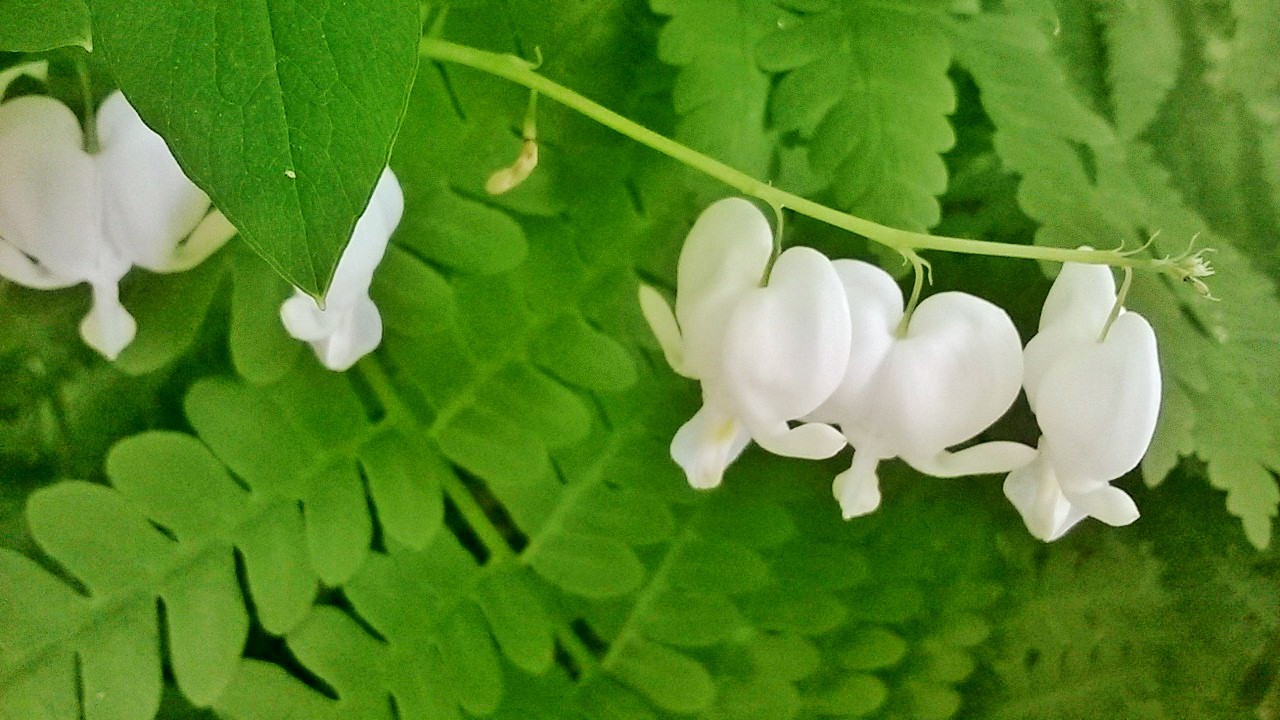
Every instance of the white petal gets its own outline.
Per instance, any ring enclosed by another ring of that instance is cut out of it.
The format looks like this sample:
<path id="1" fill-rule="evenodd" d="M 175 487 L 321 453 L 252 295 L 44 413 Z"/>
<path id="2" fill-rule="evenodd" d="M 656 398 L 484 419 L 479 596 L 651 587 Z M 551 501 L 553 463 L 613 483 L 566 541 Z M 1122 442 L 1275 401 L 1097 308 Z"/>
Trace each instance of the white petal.
<path id="1" fill-rule="evenodd" d="M 855 450 L 850 469 L 838 475 L 833 482 L 833 493 L 841 506 L 842 516 L 846 520 L 865 515 L 877 509 L 881 501 L 878 476 L 876 471 L 881 458 L 875 453 L 864 449 Z"/>
<path id="2" fill-rule="evenodd" d="M 1108 484 L 1090 492 L 1081 494 L 1071 494 L 1067 496 L 1072 505 L 1087 516 L 1095 518 L 1107 524 L 1115 527 L 1129 525 L 1139 517 L 1139 512 L 1133 500 L 1125 492 Z"/>
<path id="3" fill-rule="evenodd" d="M 904 305 L 901 290 L 891 276 L 879 267 L 855 260 L 835 260 L 832 264 L 844 288 L 850 315 L 851 337 L 850 352 L 844 377 L 835 391 L 812 415 L 812 419 L 828 422 L 838 422 L 860 412 L 858 408 L 868 387 L 879 370 L 895 340 L 894 333 L 903 313 Z"/>
<path id="4" fill-rule="evenodd" d="M 1020 337 L 1007 314 L 997 306 L 965 293 L 945 292 L 926 299 L 916 308 L 905 337 L 895 342 L 869 391 L 868 420 L 900 457 L 927 457 L 967 440 L 986 429 L 1008 410 L 1019 393 L 1024 371 Z"/>
<path id="5" fill-rule="evenodd" d="M 683 345 L 680 329 L 671 307 L 658 291 L 647 285 L 641 284 L 638 291 L 639 301 L 643 316 L 657 339 L 667 361 L 671 368 L 678 373 L 688 376 L 684 366 Z"/>
<path id="6" fill-rule="evenodd" d="M 751 440 L 744 427 L 728 413 L 712 404 L 705 404 L 702 408 L 678 430 L 671 444 L 671 456 L 685 472 L 689 483 L 694 489 L 711 489 L 721 484 L 725 470 L 743 451 Z"/>
<path id="7" fill-rule="evenodd" d="M 1006 473 L 1025 466 L 1035 461 L 1037 454 L 1035 449 L 1020 443 L 1000 441 L 994 441 L 976 445 L 956 452 L 940 452 L 930 456 L 905 456 L 904 460 L 917 470 L 936 477 L 956 477 L 970 475 Z"/>
<path id="8" fill-rule="evenodd" d="M 77 120 L 67 106 L 47 96 L 25 96 L 0 105 L 0 238 L 40 264 L 43 276 L 55 276 L 68 285 L 94 277 L 104 242 L 101 226 L 101 208 L 94 160 L 82 150 L 83 136 Z M 19 268 L 14 274 L 24 274 L 28 268 L 10 258 L 6 266 Z M 9 278 L 21 282 L 20 277 Z"/>
<path id="9" fill-rule="evenodd" d="M 176 247 L 164 265 L 147 268 L 157 272 L 182 272 L 194 268 L 218 250 L 228 241 L 237 234 L 237 230 L 221 212 L 215 209 L 210 212 L 183 242 Z"/>
<path id="10" fill-rule="evenodd" d="M 714 203 L 699 216 L 686 240 L 679 260 L 675 314 L 683 335 L 685 368 L 692 377 L 703 378 L 719 371 L 723 337 L 729 316 L 744 293 L 759 287 L 764 270 L 772 254 L 772 232 L 765 216 L 751 203 L 740 198 L 729 198 Z"/>
<path id="11" fill-rule="evenodd" d="M 1085 337 L 1068 326 L 1051 326 L 1040 331 L 1028 342 L 1024 351 L 1024 386 L 1029 402 L 1033 408 L 1037 405 L 1040 391 L 1048 372 L 1066 357 L 1076 356 L 1097 342 L 1098 333 L 1094 333 L 1092 337 Z"/>
<path id="12" fill-rule="evenodd" d="M 775 264 L 768 287 L 748 291 L 732 312 L 724 337 L 720 375 L 734 411 L 753 435 L 773 434 L 778 424 L 807 415 L 824 402 L 842 381 L 850 352 L 849 312 L 840 280 L 828 259 L 810 248 L 792 248 L 783 253 Z"/>
<path id="13" fill-rule="evenodd" d="M 846 445 L 846 439 L 839 431 L 829 425 L 818 423 L 809 423 L 790 428 L 784 423 L 779 423 L 775 427 L 765 430 L 758 429 L 753 430 L 753 437 L 760 446 L 770 452 L 781 456 L 808 459 L 826 459 L 840 452 Z"/>
<path id="14" fill-rule="evenodd" d="M 382 325 L 380 315 L 375 304 L 367 297 L 357 303 L 341 317 L 334 332 L 312 344 L 318 359 L 328 369 L 339 372 L 347 370 L 363 357 L 374 350 L 380 343 L 382 335 Z"/>
<path id="15" fill-rule="evenodd" d="M 123 350 L 135 337 L 137 328 L 135 320 L 120 303 L 118 295 L 118 286 L 113 282 L 91 285 L 92 295 L 92 308 L 80 324 L 80 333 L 86 344 L 98 351 L 109 360 L 115 360 Z"/>
<path id="16" fill-rule="evenodd" d="M 388 166 L 380 176 L 371 197 L 369 207 L 377 212 L 383 225 L 389 232 L 393 232 L 402 219 L 404 208 L 404 201 L 402 189 L 394 172 Z"/>
<path id="17" fill-rule="evenodd" d="M 105 100 L 98 112 L 98 128 L 101 151 L 95 158 L 102 180 L 103 206 L 106 235 L 119 254 L 139 266 L 156 270 L 168 268 L 176 247 L 204 218 L 209 208 L 209 198 L 186 177 L 161 137 L 146 126 L 121 93 L 115 92 Z"/>
<path id="18" fill-rule="evenodd" d="M 340 316 L 339 312 L 331 312 L 320 309 L 313 298 L 297 290 L 294 295 L 283 303 L 280 311 L 282 323 L 291 337 L 307 342 L 317 342 L 336 332 Z"/>
<path id="19" fill-rule="evenodd" d="M 1061 492 L 1051 466 L 1042 455 L 1034 462 L 1009 474 L 1003 487 L 1006 496 L 1020 513 L 1030 533 L 1036 538 L 1048 542 L 1058 539 L 1068 530 L 1085 517 L 1084 511 L 1072 505 Z"/>
<path id="20" fill-rule="evenodd" d="M 403 209 L 403 194 L 394 173 L 388 168 L 382 174 L 366 209 L 357 222 L 351 239 L 342 255 L 325 298 L 326 308 L 332 307 L 340 311 L 352 307 L 363 298 L 367 297 L 374 273 L 383 256 L 390 237 L 400 219 Z"/>
<path id="21" fill-rule="evenodd" d="M 321 309 L 312 298 L 298 292 L 281 306 L 281 321 L 291 336 L 311 343 L 319 361 L 329 369 L 342 372 L 378 346 L 383 334 L 380 314 L 368 294 L 373 275 L 384 254 L 389 238 L 403 213 L 403 196 L 395 175 L 387 168 L 380 178 L 369 204 L 357 223 L 351 239 L 341 257 L 325 299 L 325 308 Z"/>
<path id="22" fill-rule="evenodd" d="M 1065 489 L 1084 488 L 1091 482 L 1111 480 L 1134 468 L 1145 453 L 1154 432 L 1160 403 L 1161 383 L 1155 336 L 1149 324 L 1140 314 L 1129 312 L 1116 319 L 1103 343 L 1092 342 L 1061 358 L 1046 371 L 1041 387 L 1032 404 L 1044 436 L 1043 446 L 1053 454 L 1054 467 Z"/>
<path id="23" fill-rule="evenodd" d="M 81 283 L 83 278 L 69 278 L 53 274 L 49 269 L 38 263 L 0 237 L 0 277 L 6 278 L 20 285 L 34 289 L 47 290 L 64 288 Z"/>
<path id="24" fill-rule="evenodd" d="M 1108 266 L 1076 263 L 1066 263 L 1062 267 L 1047 296 L 1041 314 L 1039 328 L 1042 331 L 1054 326 L 1068 329 L 1079 337 L 1096 337 L 1101 330 L 1116 300 L 1116 289 L 1112 271 Z"/>

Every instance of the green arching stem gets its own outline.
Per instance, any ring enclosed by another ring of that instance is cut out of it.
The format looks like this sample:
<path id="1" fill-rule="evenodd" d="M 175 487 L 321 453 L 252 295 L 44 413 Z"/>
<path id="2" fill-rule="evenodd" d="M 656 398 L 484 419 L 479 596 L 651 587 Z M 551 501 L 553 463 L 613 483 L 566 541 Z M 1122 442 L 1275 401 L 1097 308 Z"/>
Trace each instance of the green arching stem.
<path id="1" fill-rule="evenodd" d="M 1104 342 L 1113 324 L 1118 317 L 1122 309 L 1130 288 L 1133 274 L 1131 268 L 1124 268 L 1124 278 L 1117 294 L 1116 300 L 1109 314 L 1098 339 L 1099 343 Z"/>
<path id="2" fill-rule="evenodd" d="M 536 140 L 537 134 L 537 110 L 538 90 L 531 90 L 527 109 L 522 128 L 522 139 L 528 141 Z"/>
<path id="3" fill-rule="evenodd" d="M 92 89 L 90 69 L 88 65 L 87 54 L 77 52 L 75 64 L 84 103 L 84 150 L 89 154 L 97 154 L 101 148 L 97 132 L 95 99 Z"/>
<path id="4" fill-rule="evenodd" d="M 420 53 L 428 59 L 462 65 L 506 79 L 542 94 L 636 141 L 706 174 L 745 194 L 759 199 L 775 207 L 786 208 L 901 251 L 935 250 L 958 253 L 1063 262 L 1075 262 L 1164 272 L 1180 279 L 1185 276 L 1176 259 L 1160 259 L 1115 251 L 1085 250 L 1002 243 L 927 234 L 893 228 L 842 212 L 777 188 L 649 129 L 537 73 L 529 62 L 513 55 L 489 52 L 432 37 L 424 37 L 419 44 Z"/>

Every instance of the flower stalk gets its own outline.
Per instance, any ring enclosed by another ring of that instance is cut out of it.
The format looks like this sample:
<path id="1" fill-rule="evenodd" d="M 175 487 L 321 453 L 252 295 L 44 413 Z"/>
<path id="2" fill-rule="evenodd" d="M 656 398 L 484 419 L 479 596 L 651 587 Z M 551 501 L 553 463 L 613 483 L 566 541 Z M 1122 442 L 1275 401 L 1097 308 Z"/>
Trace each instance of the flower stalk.
<path id="1" fill-rule="evenodd" d="M 536 72 L 537 64 L 514 55 L 495 53 L 428 36 L 420 40 L 419 53 L 429 60 L 463 65 L 522 85 L 584 115 L 629 138 L 718 180 L 744 194 L 758 199 L 775 208 L 784 208 L 862 236 L 903 253 L 925 250 L 1059 262 L 1072 262 L 1157 272 L 1199 287 L 1206 272 L 1184 257 L 1157 258 L 1141 253 L 1128 253 L 1121 250 L 1073 249 L 1004 243 L 921 233 L 894 228 L 843 212 L 783 190 L 673 140 L 623 116 Z"/>

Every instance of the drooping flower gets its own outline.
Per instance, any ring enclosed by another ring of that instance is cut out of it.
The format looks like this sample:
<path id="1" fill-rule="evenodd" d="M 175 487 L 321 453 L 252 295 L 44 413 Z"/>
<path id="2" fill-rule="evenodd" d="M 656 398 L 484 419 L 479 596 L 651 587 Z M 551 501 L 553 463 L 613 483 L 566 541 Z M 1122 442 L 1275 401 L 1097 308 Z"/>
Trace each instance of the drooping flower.
<path id="1" fill-rule="evenodd" d="M 845 445 L 841 434 L 825 424 L 807 423 L 792 428 L 788 423 L 814 411 L 841 382 L 850 352 L 850 319 L 840 282 L 830 260 L 810 248 L 790 248 L 777 257 L 766 286 L 761 282 L 773 251 L 772 233 L 765 217 L 752 203 L 732 197 L 713 204 L 698 218 L 686 241 L 679 260 L 675 311 L 652 287 L 640 287 L 641 308 L 674 371 L 702 382 L 703 406 L 674 436 L 670 451 L 693 487 L 703 489 L 718 486 L 725 470 L 753 439 L 767 451 L 786 456 L 816 459 L 832 456 Z"/>
<path id="2" fill-rule="evenodd" d="M 110 95 L 98 111 L 96 128 L 101 150 L 95 154 L 86 153 L 81 125 L 68 107 L 49 96 L 24 96 L 0 105 L 0 274 L 18 284 L 37 289 L 54 289 L 89 283 L 93 305 L 79 327 L 85 342 L 110 360 L 116 358 L 136 334 L 136 322 L 119 301 L 118 283 L 134 264 L 155 272 L 177 272 L 193 268 L 223 245 L 236 231 L 219 212 L 210 209 L 210 199 L 183 174 L 163 140 L 146 126 L 119 92 Z"/>
<path id="3" fill-rule="evenodd" d="M 1022 382 L 1023 364 L 1021 341 L 1007 313 L 987 301 L 963 293 L 944 292 L 920 302 L 902 333 L 897 332 L 904 313 L 903 294 L 891 277 L 880 268 L 855 260 L 837 260 L 833 263 L 845 290 L 853 329 L 850 357 L 842 383 L 810 419 L 836 424 L 855 451 L 851 468 L 837 477 L 832 488 L 846 518 L 867 514 L 879 507 L 880 495 L 877 467 L 880 461 L 898 456 L 922 472 L 941 477 L 1004 472 L 1028 463 L 1035 455 L 1030 447 L 1012 442 L 988 442 L 953 453 L 946 449 L 973 438 L 1005 413 L 1016 398 Z"/>
<path id="4" fill-rule="evenodd" d="M 381 316 L 369 293 L 373 275 L 383 256 L 390 237 L 400 221 L 404 206 L 403 195 L 395 174 L 388 167 L 381 175 L 367 207 L 357 222 L 348 245 L 342 255 L 325 298 L 325 305 L 322 309 L 311 296 L 299 291 L 281 305 L 281 320 L 292 337 L 309 343 L 321 363 L 333 371 L 344 371 L 378 346 L 382 336 Z"/>
<path id="5" fill-rule="evenodd" d="M 1045 541 L 1055 540 L 1087 516 L 1113 526 L 1129 525 L 1140 515 L 1130 496 L 1109 483 L 1138 466 L 1154 434 L 1162 392 L 1155 334 L 1143 316 L 1123 310 L 1102 335 L 1116 298 L 1116 287 L 1109 267 L 1066 263 L 1054 283 L 1043 307 L 1038 334 L 1025 347 L 1027 396 L 1042 431 L 1035 461 L 1009 474 L 1004 486 L 1005 494 L 1018 509 L 1032 535 Z"/>

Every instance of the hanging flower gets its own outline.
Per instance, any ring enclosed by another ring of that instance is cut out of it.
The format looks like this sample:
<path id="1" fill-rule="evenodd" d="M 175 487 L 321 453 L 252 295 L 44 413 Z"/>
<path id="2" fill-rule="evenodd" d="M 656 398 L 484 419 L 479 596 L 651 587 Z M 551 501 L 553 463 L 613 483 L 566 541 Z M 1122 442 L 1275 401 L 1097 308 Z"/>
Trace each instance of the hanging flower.
<path id="1" fill-rule="evenodd" d="M 52 97 L 26 96 L 0 104 L 0 276 L 34 289 L 54 289 L 89 283 L 93 305 L 79 327 L 85 342 L 109 359 L 115 359 L 136 335 L 136 322 L 119 301 L 118 283 L 133 265 L 157 272 L 177 272 L 193 268 L 223 245 L 236 231 L 219 212 L 210 210 L 210 199 L 182 173 L 163 140 L 146 126 L 119 92 L 108 97 L 98 112 L 96 128 L 101 150 L 94 155 L 85 151 L 82 129 L 70 109 Z"/>
<path id="2" fill-rule="evenodd" d="M 1026 393 L 1042 432 L 1034 462 L 1009 474 L 1003 491 L 1019 511 L 1032 535 L 1046 541 L 1055 540 L 1086 516 L 1113 526 L 1128 525 L 1140 515 L 1130 496 L 1109 483 L 1135 468 L 1148 448 L 1155 429 L 1161 394 L 1161 378 L 1154 332 L 1143 316 L 1122 309 L 1109 328 L 1105 327 L 1116 300 L 1115 284 L 1109 267 L 1067 263 L 1055 281 L 1042 310 L 1039 331 L 1026 347 Z"/>
<path id="3" fill-rule="evenodd" d="M 332 371 L 344 371 L 378 346 L 382 336 L 382 324 L 379 311 L 368 294 L 373 275 L 383 256 L 390 237 L 400 221 L 404 204 L 401 188 L 393 172 L 388 168 L 382 173 L 368 205 L 356 224 L 349 243 L 340 259 L 322 309 L 311 296 L 299 291 L 283 303 L 280 311 L 282 323 L 292 337 L 310 343 L 319 361 Z"/>
<path id="4" fill-rule="evenodd" d="M 826 399 L 842 379 L 850 350 L 850 320 L 839 279 L 830 261 L 810 248 L 792 248 L 778 256 L 765 286 L 761 282 L 773 252 L 772 234 L 766 218 L 752 203 L 732 197 L 713 204 L 697 220 L 686 241 L 679 262 L 675 311 L 653 288 L 640 287 L 640 305 L 673 370 L 702 382 L 703 406 L 674 436 L 670 452 L 695 489 L 717 487 L 725 470 L 753 439 L 768 451 L 787 456 L 816 459 L 832 456 L 845 445 L 839 433 L 829 426 L 813 423 L 791 427 L 788 422 L 809 414 Z"/>
<path id="5" fill-rule="evenodd" d="M 883 269 L 859 261 L 838 260 L 833 263 L 845 290 L 853 329 L 850 357 L 842 383 L 810 419 L 837 424 L 854 451 L 851 468 L 837 477 L 832 488 L 846 519 L 866 514 L 879 507 L 880 495 L 877 468 L 879 461 L 898 456 L 922 472 L 940 477 L 1005 472 L 1030 462 L 1035 453 L 1028 446 L 1007 442 L 990 442 L 952 453 L 946 449 L 973 438 L 1005 413 L 1017 397 L 1022 381 L 1023 365 L 1021 342 L 1009 316 L 997 306 L 971 295 L 947 291 L 921 301 L 900 333 L 904 307 L 902 292 Z"/>

